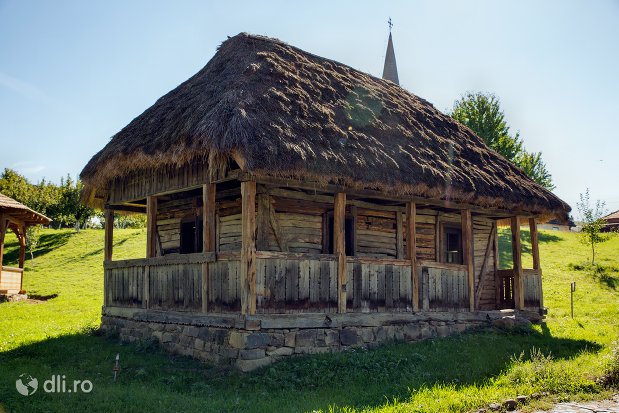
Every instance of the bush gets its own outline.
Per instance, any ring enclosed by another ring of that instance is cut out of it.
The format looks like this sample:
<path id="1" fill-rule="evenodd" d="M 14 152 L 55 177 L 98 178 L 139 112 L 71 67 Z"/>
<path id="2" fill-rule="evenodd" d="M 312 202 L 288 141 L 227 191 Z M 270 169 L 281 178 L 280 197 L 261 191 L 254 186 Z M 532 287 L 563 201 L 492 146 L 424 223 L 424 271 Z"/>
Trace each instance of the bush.
<path id="1" fill-rule="evenodd" d="M 615 388 L 619 386 L 619 341 L 615 341 L 613 344 L 613 348 L 610 355 L 610 359 L 604 375 L 602 376 L 601 381 L 602 384 L 608 387 L 613 387 Z"/>

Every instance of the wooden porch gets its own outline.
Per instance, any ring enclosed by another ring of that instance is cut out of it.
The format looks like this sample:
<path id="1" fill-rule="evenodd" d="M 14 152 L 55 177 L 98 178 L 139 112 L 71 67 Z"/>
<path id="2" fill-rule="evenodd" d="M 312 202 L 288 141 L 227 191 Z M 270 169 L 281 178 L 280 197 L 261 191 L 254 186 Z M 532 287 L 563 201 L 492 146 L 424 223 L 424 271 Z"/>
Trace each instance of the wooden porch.
<path id="1" fill-rule="evenodd" d="M 537 311 L 543 307 L 536 223 L 534 217 L 511 216 L 513 263 L 511 270 L 498 270 L 497 220 L 510 217 L 507 211 L 488 211 L 441 201 L 388 199 L 375 193 L 313 192 L 288 189 L 273 182 L 237 181 L 229 180 L 138 198 L 130 202 L 111 204 L 106 207 L 105 274 L 105 307 L 122 307 L 206 313 L 273 314 L 307 313 L 436 312 L 466 312 L 507 308 Z M 112 261 L 113 213 L 114 209 L 147 213 L 147 259 Z M 181 218 L 176 218 L 176 209 L 188 202 L 201 234 L 193 234 L 203 253 L 167 253 L 180 236 Z M 460 263 L 444 262 L 443 226 L 456 229 L 461 234 Z M 530 226 L 534 269 L 523 269 L 521 263 L 520 222 L 527 218 Z M 302 234 L 296 242 L 282 242 L 286 231 Z M 332 219 L 332 239 L 326 232 L 326 219 Z M 367 221 L 384 227 L 358 226 L 367 216 Z M 317 205 L 329 212 L 318 215 L 311 209 Z M 276 211 L 273 205 L 292 211 L 297 215 Z M 352 236 L 345 231 L 352 219 Z M 232 201 L 240 197 L 238 206 Z"/>

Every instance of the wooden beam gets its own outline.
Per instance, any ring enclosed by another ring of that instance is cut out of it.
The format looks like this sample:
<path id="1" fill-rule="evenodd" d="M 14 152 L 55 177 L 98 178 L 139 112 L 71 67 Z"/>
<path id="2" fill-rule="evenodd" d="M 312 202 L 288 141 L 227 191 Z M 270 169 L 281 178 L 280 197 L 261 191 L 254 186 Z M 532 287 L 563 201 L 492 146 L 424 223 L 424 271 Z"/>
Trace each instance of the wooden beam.
<path id="1" fill-rule="evenodd" d="M 417 271 L 416 258 L 416 204 L 413 202 L 407 202 L 406 207 L 407 221 L 406 225 L 407 237 L 407 257 L 411 263 L 411 287 L 412 307 L 413 311 L 419 311 L 419 280 Z"/>
<path id="2" fill-rule="evenodd" d="M 333 230 L 334 252 L 337 256 L 338 260 L 338 313 L 346 313 L 346 309 L 347 293 L 346 289 L 347 279 L 347 267 L 345 243 L 345 220 L 346 198 L 346 194 L 342 192 L 338 192 L 335 196 L 334 203 L 334 219 Z"/>
<path id="3" fill-rule="evenodd" d="M 404 237 L 403 216 L 402 212 L 397 211 L 396 214 L 396 257 L 399 259 L 404 259 L 405 255 L 404 248 L 404 243 L 403 239 Z"/>
<path id="4" fill-rule="evenodd" d="M 156 217 L 157 213 L 157 198 L 154 196 L 147 196 L 147 245 L 146 258 L 152 258 L 156 256 L 157 236 L 157 221 Z"/>
<path id="5" fill-rule="evenodd" d="M 535 218 L 530 218 L 529 220 L 530 232 L 531 244 L 533 263 L 533 269 L 540 269 L 540 261 L 539 250 L 538 233 L 537 226 Z"/>
<path id="6" fill-rule="evenodd" d="M 8 226 L 8 221 L 6 217 L 4 215 L 0 214 L 0 272 L 1 270 L 3 261 L 4 249 L 4 242 L 6 233 Z"/>
<path id="7" fill-rule="evenodd" d="M 18 263 L 19 268 L 23 269 L 24 267 L 25 262 L 26 244 L 26 226 L 24 225 L 19 228 L 18 236 L 19 246 L 19 265 Z"/>
<path id="8" fill-rule="evenodd" d="M 511 217 L 512 248 L 514 283 L 514 300 L 516 309 L 524 309 L 524 296 L 523 273 L 521 257 L 520 225 L 520 221 L 518 216 Z"/>
<path id="9" fill-rule="evenodd" d="M 469 311 L 475 311 L 475 278 L 474 267 L 473 244 L 474 242 L 473 237 L 471 209 L 466 209 L 461 212 L 462 241 L 463 255 L 463 264 L 467 267 L 469 303 Z"/>
<path id="10" fill-rule="evenodd" d="M 105 221 L 104 246 L 104 262 L 112 261 L 113 255 L 113 238 L 114 216 L 114 211 L 110 209 L 105 209 L 104 216 Z"/>
<path id="11" fill-rule="evenodd" d="M 203 209 L 202 213 L 203 223 L 203 245 L 202 247 L 203 253 L 214 252 L 216 248 L 216 184 L 204 184 L 202 193 Z M 202 265 L 201 294 L 202 300 L 202 312 L 208 312 L 208 293 L 209 263 L 205 262 Z"/>
<path id="12" fill-rule="evenodd" d="M 242 208 L 242 222 L 241 229 L 242 235 L 241 258 L 240 262 L 241 268 L 241 309 L 243 314 L 255 314 L 256 310 L 256 181 L 243 181 L 241 184 Z"/>
<path id="13" fill-rule="evenodd" d="M 501 301 L 502 293 L 501 289 L 502 281 L 499 277 L 498 271 L 499 267 L 499 247 L 498 228 L 498 224 L 496 220 L 494 223 L 494 229 L 493 231 L 495 235 L 493 244 L 494 254 L 493 266 L 495 285 L 495 309 L 500 309 L 501 305 Z"/>
<path id="14" fill-rule="evenodd" d="M 104 209 L 111 209 L 117 211 L 129 212 L 142 213 L 146 213 L 147 211 L 146 205 L 142 206 L 132 205 L 124 205 L 120 204 L 116 205 L 106 204 Z"/>

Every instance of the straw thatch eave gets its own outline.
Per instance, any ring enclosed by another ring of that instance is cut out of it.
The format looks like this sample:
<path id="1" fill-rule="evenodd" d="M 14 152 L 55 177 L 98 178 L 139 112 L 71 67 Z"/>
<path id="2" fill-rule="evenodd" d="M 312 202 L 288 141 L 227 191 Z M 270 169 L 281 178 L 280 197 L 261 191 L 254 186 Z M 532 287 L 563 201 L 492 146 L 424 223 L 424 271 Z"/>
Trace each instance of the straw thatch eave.
<path id="1" fill-rule="evenodd" d="M 436 109 L 429 103 L 394 84 L 358 71 L 339 63 L 313 55 L 273 39 L 245 34 L 240 34 L 225 41 L 208 64 L 195 75 L 164 96 L 124 128 L 86 165 L 81 175 L 88 192 L 104 191 L 112 181 L 135 171 L 199 162 L 211 165 L 231 157 L 246 171 L 258 177 L 277 177 L 337 184 L 353 189 L 373 189 L 386 193 L 465 202 L 476 205 L 564 217 L 571 208 L 555 195 L 530 180 L 523 172 L 489 148 L 472 131 Z"/>

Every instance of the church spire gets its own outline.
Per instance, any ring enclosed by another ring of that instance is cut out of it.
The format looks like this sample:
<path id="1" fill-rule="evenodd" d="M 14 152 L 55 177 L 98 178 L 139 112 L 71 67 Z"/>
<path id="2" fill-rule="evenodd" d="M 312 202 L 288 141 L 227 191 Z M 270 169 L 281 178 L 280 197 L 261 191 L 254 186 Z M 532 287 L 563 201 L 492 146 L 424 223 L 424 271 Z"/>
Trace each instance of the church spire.
<path id="1" fill-rule="evenodd" d="M 392 38 L 391 29 L 393 25 L 390 17 L 388 21 L 389 29 L 389 34 L 388 45 L 386 54 L 382 78 L 386 80 L 389 80 L 399 85 L 399 81 L 397 68 L 395 55 Z"/>

